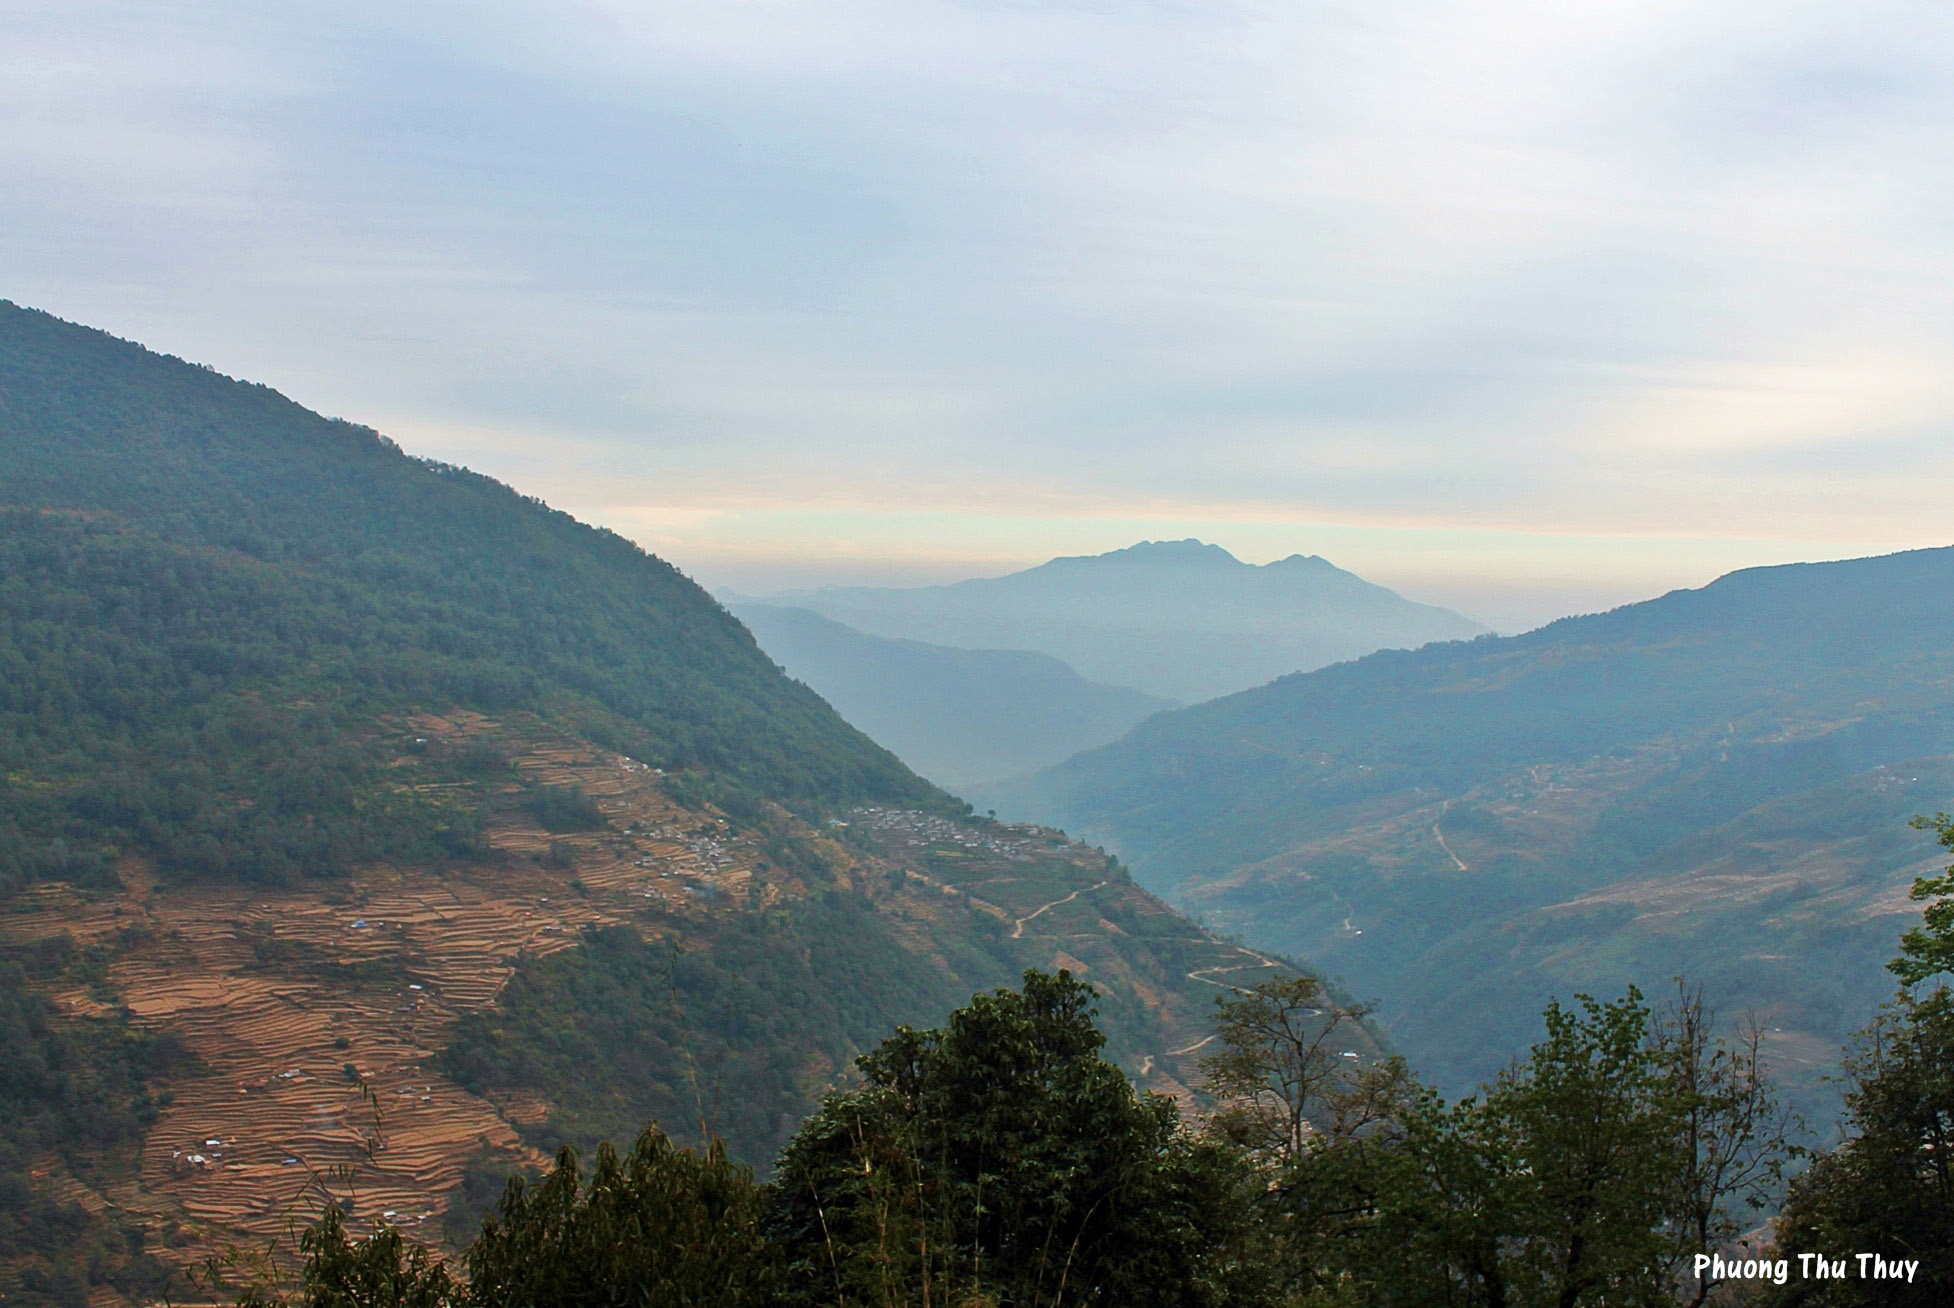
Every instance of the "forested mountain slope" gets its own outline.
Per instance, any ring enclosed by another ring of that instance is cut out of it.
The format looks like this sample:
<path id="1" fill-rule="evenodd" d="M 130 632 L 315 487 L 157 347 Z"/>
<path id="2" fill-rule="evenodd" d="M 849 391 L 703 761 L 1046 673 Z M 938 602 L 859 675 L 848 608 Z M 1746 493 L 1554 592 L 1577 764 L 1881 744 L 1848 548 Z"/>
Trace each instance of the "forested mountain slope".
<path id="1" fill-rule="evenodd" d="M 239 686 L 277 680 L 373 696 L 447 694 L 498 708 L 565 694 L 627 738 L 633 752 L 786 800 L 841 804 L 865 798 L 943 801 L 888 754 L 846 726 L 813 694 L 780 678 L 741 626 L 677 571 L 619 537 L 581 524 L 480 475 L 411 458 L 369 430 L 313 415 L 277 394 L 9 304 L 0 308 L 0 504 L 7 506 L 7 622 L 72 647 L 10 668 L 10 738 L 53 715 L 82 720 L 75 730 L 163 731 Z"/>
<path id="2" fill-rule="evenodd" d="M 1412 1061 L 1456 1090 L 1487 1074 L 1528 1039 L 1545 996 L 1587 989 L 1600 994 L 1686 972 L 1706 978 L 1724 1009 L 1759 1008 L 1790 1071 L 1829 1062 L 1837 1042 L 1886 991 L 1881 962 L 1913 875 L 1932 865 L 1932 841 L 1905 829 L 1908 817 L 1954 805 L 1954 550 L 1932 550 L 1838 563 L 1757 569 L 1604 614 L 1564 620 L 1526 635 L 1383 653 L 1149 720 L 1118 743 L 978 797 L 1010 814 L 1057 822 L 1120 850 L 1146 885 L 1265 946 L 1297 951 L 1384 1003 L 1383 1015 Z"/>
<path id="3" fill-rule="evenodd" d="M 733 617 L 664 562 L 481 476 L 409 457 L 369 430 L 319 417 L 268 391 L 9 304 L 0 314 L 0 1197 L 0 1297 L 18 1306 L 152 1298 L 197 1260 L 281 1236 L 330 1198 L 363 1230 L 378 1220 L 459 1233 L 502 1176 L 558 1142 L 627 1134 L 651 1116 L 685 1139 L 713 1130 L 760 1167 L 852 1060 L 902 1022 L 932 1023 L 976 990 L 1014 982 L 1027 966 L 1068 967 L 1100 987 L 1111 1048 L 1137 1079 L 1181 1089 L 1226 979 L 1270 974 L 1278 962 L 1213 938 L 1137 889 L 1105 855 L 1048 831 L 993 825 L 913 773 L 773 665 Z"/>
<path id="4" fill-rule="evenodd" d="M 1000 779 L 1054 764 L 1076 753 L 1114 740 L 1150 714 L 1175 705 L 1137 691 L 1090 682 L 1052 656 L 1026 650 L 964 649 L 868 635 L 809 610 L 735 601 L 731 609 L 751 628 L 767 653 L 792 675 L 813 687 L 848 719 L 932 781 L 952 787 Z"/>
<path id="5" fill-rule="evenodd" d="M 1199 701 L 1258 685 L 1273 678 L 1387 648 L 1404 648 L 1480 634 L 1485 628 L 1449 610 L 1413 602 L 1316 557 L 1298 555 L 1260 566 L 1243 563 L 1218 546 L 1191 540 L 1143 543 L 1097 556 L 1065 557 L 1007 576 L 916 588 L 825 588 L 772 597 L 770 602 L 805 607 L 872 634 L 964 648 L 1037 650 L 1057 657 L 1089 679 L 1183 702 Z"/>

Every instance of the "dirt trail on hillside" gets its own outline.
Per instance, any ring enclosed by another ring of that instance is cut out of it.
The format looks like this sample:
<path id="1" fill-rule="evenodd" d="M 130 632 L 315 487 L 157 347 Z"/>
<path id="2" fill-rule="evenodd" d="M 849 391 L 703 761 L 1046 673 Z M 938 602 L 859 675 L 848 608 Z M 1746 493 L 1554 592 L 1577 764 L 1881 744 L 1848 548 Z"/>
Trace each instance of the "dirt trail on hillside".
<path id="1" fill-rule="evenodd" d="M 1448 843 L 1442 831 L 1442 821 L 1452 802 L 1449 798 L 1442 804 L 1438 815 L 1431 828 L 1433 836 L 1440 847 L 1455 865 L 1457 871 L 1469 873 L 1470 869 Z"/>
<path id="2" fill-rule="evenodd" d="M 1026 924 L 1053 908 L 1075 901 L 1085 894 L 1101 889 L 1111 882 L 1103 880 L 1090 886 L 1076 890 L 1065 896 L 1041 905 L 1029 913 L 1015 920 L 1010 936 L 1013 939 L 1022 939 Z"/>

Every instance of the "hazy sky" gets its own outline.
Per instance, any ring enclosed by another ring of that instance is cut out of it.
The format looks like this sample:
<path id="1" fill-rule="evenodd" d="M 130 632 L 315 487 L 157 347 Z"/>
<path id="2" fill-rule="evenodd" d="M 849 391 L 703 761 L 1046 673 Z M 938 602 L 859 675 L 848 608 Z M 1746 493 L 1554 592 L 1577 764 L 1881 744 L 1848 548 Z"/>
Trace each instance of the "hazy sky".
<path id="1" fill-rule="evenodd" d="M 1509 629 L 1567 610 L 1639 597 L 1751 563 L 1857 554 L 1954 541 L 1954 8 L 1938 3 L 1184 3 L 497 3 L 107 3 L 0 0 L 0 294 L 274 386 L 311 407 L 374 424 L 414 450 L 480 468 L 636 538 L 706 581 L 756 590 L 828 579 L 947 579 L 1163 537 L 1203 536 L 1255 561 L 1306 551 Z"/>

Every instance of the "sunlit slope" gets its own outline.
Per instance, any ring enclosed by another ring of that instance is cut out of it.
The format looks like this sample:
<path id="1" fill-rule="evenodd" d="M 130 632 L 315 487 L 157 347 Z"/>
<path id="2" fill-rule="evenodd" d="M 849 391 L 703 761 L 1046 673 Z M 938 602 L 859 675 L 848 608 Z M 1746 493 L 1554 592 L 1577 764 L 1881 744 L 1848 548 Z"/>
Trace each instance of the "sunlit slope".
<path id="1" fill-rule="evenodd" d="M 1888 988 L 1877 964 L 1898 925 L 1906 882 L 1931 857 L 1931 843 L 1904 829 L 1906 816 L 1950 806 L 1946 758 L 1954 745 L 1954 550 L 1932 550 L 1850 562 L 1750 570 L 1693 590 L 1518 636 L 1377 655 L 1150 720 L 1118 743 L 982 797 L 1005 812 L 1053 821 L 1121 850 L 1147 884 L 1268 946 L 1298 951 L 1384 1004 L 1407 1053 L 1456 1086 L 1489 1072 L 1521 1046 L 1548 994 L 1658 984 L 1680 970 L 1711 979 L 1724 1007 L 1769 1006 L 1784 1027 L 1833 1040 Z"/>
<path id="2" fill-rule="evenodd" d="M 931 1024 L 976 990 L 1015 983 L 1026 967 L 1067 968 L 1098 985 L 1111 1052 L 1143 1085 L 1178 1093 L 1193 1079 L 1213 999 L 1229 984 L 1274 974 L 1277 961 L 1214 938 L 1132 885 L 1103 855 L 1047 832 L 877 805 L 858 808 L 818 829 L 775 810 L 755 825 L 673 803 L 653 768 L 564 733 L 540 715 L 452 712 L 409 717 L 393 764 L 403 783 L 446 786 L 444 762 L 464 756 L 485 809 L 485 855 L 467 860 L 372 862 L 345 876 L 271 887 L 220 881 L 160 882 L 140 859 L 124 859 L 113 886 L 46 883 L 15 893 L 0 920 L 0 951 L 30 963 L 33 983 L 75 1029 L 119 1021 L 170 1040 L 174 1061 L 151 1077 L 152 1112 L 138 1138 L 105 1144 L 81 1138 L 32 1160 L 35 1183 L 71 1203 L 149 1232 L 152 1255 L 179 1266 L 236 1241 L 271 1241 L 327 1194 L 350 1203 L 358 1227 L 381 1217 L 465 1238 L 474 1203 L 493 1197 L 509 1169 L 541 1163 L 558 1144 L 625 1137 L 653 1118 L 685 1140 L 710 1130 L 761 1169 L 854 1057 L 902 1023 Z M 580 816 L 539 810 L 537 793 L 578 794 Z"/>

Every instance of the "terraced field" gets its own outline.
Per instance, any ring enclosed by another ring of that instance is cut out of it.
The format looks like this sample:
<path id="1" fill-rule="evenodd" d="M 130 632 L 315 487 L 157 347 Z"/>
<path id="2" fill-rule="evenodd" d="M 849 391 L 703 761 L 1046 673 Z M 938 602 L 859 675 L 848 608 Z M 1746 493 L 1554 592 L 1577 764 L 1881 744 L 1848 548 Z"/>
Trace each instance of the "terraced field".
<path id="1" fill-rule="evenodd" d="M 280 890 L 207 884 L 161 887 L 139 866 L 124 867 L 122 893 L 88 898 L 63 887 L 45 887 L 0 918 L 0 937 L 17 946 L 60 936 L 109 953 L 108 986 L 73 987 L 56 994 L 64 1009 L 88 1017 L 120 1003 L 143 1025 L 177 1034 L 202 1070 L 169 1086 L 173 1099 L 145 1141 L 140 1176 L 110 1195 L 96 1195 L 50 1166 L 46 1184 L 91 1208 L 114 1203 L 171 1230 L 185 1259 L 283 1235 L 293 1214 L 310 1220 L 323 1196 L 350 1202 L 356 1229 L 382 1219 L 411 1227 L 435 1220 L 468 1159 L 485 1148 L 514 1162 L 539 1162 L 511 1126 L 543 1111 L 536 1102 L 492 1102 L 465 1092 L 433 1070 L 444 1032 L 460 1013 L 488 1007 L 520 959 L 572 947 L 584 925 L 632 921 L 650 899 L 702 914 L 745 895 L 757 861 L 751 848 L 727 837 L 721 820 L 680 809 L 661 792 L 653 769 L 555 735 L 535 722 L 499 723 L 475 717 L 412 723 L 431 747 L 489 743 L 509 751 L 515 772 L 503 788 L 514 793 L 528 783 L 580 788 L 604 813 L 601 830 L 553 835 L 519 816 L 501 815 L 488 832 L 496 856 L 476 866 L 367 868 L 352 882 Z M 777 882 L 762 898 L 795 891 Z"/>
<path id="2" fill-rule="evenodd" d="M 0 915 L 0 939 L 17 948 L 65 935 L 107 968 L 56 991 L 61 1007 L 80 1017 L 124 1007 L 138 1025 L 175 1034 L 195 1058 L 195 1070 L 169 1082 L 170 1101 L 142 1144 L 140 1172 L 98 1194 L 49 1162 L 40 1184 L 98 1212 L 113 1205 L 146 1222 L 185 1265 L 241 1248 L 289 1247 L 293 1223 L 309 1221 L 329 1199 L 347 1206 L 356 1232 L 385 1220 L 438 1240 L 441 1216 L 472 1160 L 504 1168 L 545 1162 L 522 1135 L 552 1111 L 547 1085 L 476 1096 L 438 1071 L 448 1032 L 462 1015 L 489 1011 L 522 962 L 577 946 L 588 926 L 686 934 L 689 923 L 768 908 L 813 893 L 803 871 L 813 858 L 830 880 L 819 889 L 863 895 L 909 951 L 943 967 L 965 990 L 1014 982 L 1022 967 L 1067 968 L 1098 986 L 1112 1054 L 1144 1085 L 1191 1100 L 1214 996 L 1281 966 L 1277 960 L 1208 935 L 1136 887 L 1106 855 L 1047 830 L 888 809 L 860 809 L 820 831 L 776 813 L 769 835 L 674 803 L 655 769 L 565 735 L 535 718 L 414 718 L 398 774 L 411 787 L 419 760 L 471 751 L 491 762 L 481 786 L 490 856 L 441 866 L 366 866 L 353 879 L 274 889 L 210 883 L 163 885 L 134 862 L 121 868 L 121 891 L 89 896 L 60 886 L 37 890 Z M 580 793 L 598 816 L 583 830 L 544 830 L 526 796 Z M 979 975 L 948 963 L 975 923 L 989 923 L 992 967 Z M 780 858 L 782 827 L 809 857 Z"/>

